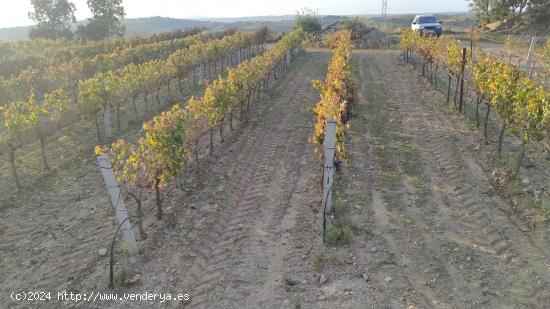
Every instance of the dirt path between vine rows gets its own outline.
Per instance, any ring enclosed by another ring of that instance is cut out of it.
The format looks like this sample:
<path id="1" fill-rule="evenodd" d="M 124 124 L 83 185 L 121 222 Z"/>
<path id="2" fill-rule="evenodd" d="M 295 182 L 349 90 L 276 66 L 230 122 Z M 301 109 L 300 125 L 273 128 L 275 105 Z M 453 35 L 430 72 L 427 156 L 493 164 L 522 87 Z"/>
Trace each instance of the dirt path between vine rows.
<path id="1" fill-rule="evenodd" d="M 517 219 L 510 206 L 495 195 L 479 160 L 477 133 L 467 128 L 462 118 L 449 112 L 443 106 L 444 98 L 436 93 L 411 69 L 400 61 L 398 51 L 362 51 L 354 55 L 360 100 L 356 108 L 357 117 L 351 122 L 349 150 L 351 165 L 344 168 L 337 193 L 348 208 L 348 218 L 358 231 L 350 245 L 331 250 L 342 257 L 324 270 L 328 282 L 318 290 L 310 289 L 301 297 L 306 300 L 301 308 L 546 308 L 550 302 L 550 252 L 548 248 L 548 233 L 532 233 Z"/>
<path id="2" fill-rule="evenodd" d="M 156 308 L 281 308 L 287 300 L 287 294 L 284 290 L 284 270 L 289 256 L 307 255 L 315 243 L 319 244 L 318 228 L 320 189 L 320 167 L 308 138 L 312 133 L 315 117 L 311 110 L 318 98 L 318 92 L 311 87 L 311 79 L 324 79 L 330 55 L 329 50 L 307 52 L 298 57 L 271 89 L 269 97 L 253 105 L 247 121 L 238 126 L 202 167 L 203 172 L 198 182 L 177 200 L 175 228 L 165 229 L 148 237 L 156 239 L 143 249 L 140 265 L 141 280 L 136 286 L 118 292 L 189 293 L 191 302 L 146 303 Z M 100 303 L 101 308 L 143 308 L 144 302 L 118 302 Z M 292 236 L 301 233 L 303 228 L 308 236 L 307 243 L 295 243 Z M 304 268 L 309 259 L 303 259 Z"/>

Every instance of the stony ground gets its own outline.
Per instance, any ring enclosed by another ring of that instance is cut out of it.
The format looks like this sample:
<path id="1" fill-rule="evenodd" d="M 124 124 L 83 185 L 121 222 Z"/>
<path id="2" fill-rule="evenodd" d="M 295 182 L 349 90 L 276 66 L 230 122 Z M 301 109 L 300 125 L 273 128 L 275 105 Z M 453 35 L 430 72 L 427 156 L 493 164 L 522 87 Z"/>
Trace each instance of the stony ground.
<path id="1" fill-rule="evenodd" d="M 351 243 L 338 246 L 323 245 L 321 241 L 320 166 L 309 140 L 315 120 L 310 110 L 319 96 L 311 86 L 311 79 L 324 79 L 330 54 L 327 50 L 309 50 L 294 61 L 290 68 L 274 85 L 270 93 L 254 103 L 243 121 L 236 121 L 234 132 L 227 133 L 225 141 L 202 166 L 200 175 L 186 177 L 183 194 L 170 194 L 168 215 L 163 223 L 147 220 L 148 239 L 140 242 L 142 253 L 135 263 L 129 263 L 121 250 L 117 249 L 116 276 L 126 267 L 140 274 L 139 281 L 130 287 L 117 286 L 115 291 L 121 293 L 189 293 L 191 302 L 124 302 L 35 304 L 34 308 L 289 308 L 545 308 L 550 302 L 550 252 L 547 228 L 530 229 L 497 194 L 490 181 L 484 149 L 479 147 L 479 135 L 466 125 L 463 118 L 450 112 L 443 104 L 444 98 L 435 92 L 393 51 L 358 51 L 354 53 L 355 75 L 360 99 L 355 108 L 348 141 L 349 162 L 339 171 L 335 196 L 353 233 Z M 57 175 L 66 190 L 53 192 L 54 185 L 44 181 L 44 191 L 17 209 L 3 208 L 2 217 L 17 216 L 2 226 L 2 260 L 0 264 L 2 303 L 8 308 L 26 308 L 30 306 L 7 301 L 4 292 L 17 288 L 107 292 L 108 257 L 99 255 L 97 250 L 108 245 L 113 226 L 109 204 L 93 162 L 84 162 L 81 176 Z M 67 213 L 60 212 L 58 206 L 73 205 Z M 146 209 L 154 202 L 147 198 Z"/>

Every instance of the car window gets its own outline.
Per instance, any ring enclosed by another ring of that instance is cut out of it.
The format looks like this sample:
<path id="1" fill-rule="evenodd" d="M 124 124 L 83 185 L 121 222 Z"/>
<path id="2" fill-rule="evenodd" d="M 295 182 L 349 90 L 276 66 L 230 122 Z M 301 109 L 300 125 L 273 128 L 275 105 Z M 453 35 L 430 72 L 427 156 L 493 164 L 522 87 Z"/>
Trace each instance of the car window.
<path id="1" fill-rule="evenodd" d="M 421 17 L 419 18 L 419 22 L 423 24 L 426 23 L 437 23 L 437 19 L 436 21 L 435 17 L 429 16 L 425 17 Z"/>

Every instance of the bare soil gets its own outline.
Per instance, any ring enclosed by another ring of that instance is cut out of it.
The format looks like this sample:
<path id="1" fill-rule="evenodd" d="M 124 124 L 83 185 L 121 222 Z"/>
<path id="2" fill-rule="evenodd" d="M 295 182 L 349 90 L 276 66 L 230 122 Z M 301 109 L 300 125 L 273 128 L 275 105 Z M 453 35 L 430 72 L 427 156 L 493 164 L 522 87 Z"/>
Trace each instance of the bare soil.
<path id="1" fill-rule="evenodd" d="M 543 244 L 547 236 L 541 237 L 539 233 L 530 233 L 516 217 L 510 206 L 495 194 L 476 149 L 478 138 L 465 124 L 461 118 L 441 108 L 444 98 L 435 92 L 406 65 L 400 62 L 398 52 L 357 52 L 358 76 L 361 81 L 361 101 L 357 107 L 358 118 L 352 123 L 351 143 L 352 147 L 351 166 L 342 177 L 341 197 L 350 205 L 361 231 L 349 247 L 341 249 L 354 260 L 353 268 L 343 264 L 331 286 L 348 284 L 353 293 L 346 298 L 339 298 L 342 308 L 418 307 L 423 308 L 541 308 L 550 303 L 549 294 L 543 287 L 548 285 L 548 251 Z M 311 308 L 335 308 L 329 300 Z M 362 274 L 368 274 L 369 281 L 356 279 Z"/>
<path id="2" fill-rule="evenodd" d="M 115 293 L 189 293 L 190 302 L 133 302 L 125 301 L 33 304 L 9 302 L 5 297 L 12 290 L 61 290 L 108 292 L 108 257 L 98 255 L 98 248 L 108 248 L 114 227 L 111 207 L 94 160 L 80 162 L 78 175 L 59 173 L 43 180 L 36 192 L 14 196 L 9 207 L 0 207 L 1 224 L 0 303 L 3 308 L 316 308 L 543 308 L 550 304 L 550 252 L 547 226 L 529 230 L 505 200 L 499 197 L 488 176 L 487 156 L 480 153 L 478 134 L 468 127 L 463 118 L 443 107 L 444 98 L 432 90 L 400 57 L 397 51 L 354 51 L 354 72 L 360 99 L 355 107 L 348 142 L 349 162 L 343 165 L 336 180 L 335 197 L 345 208 L 345 216 L 353 227 L 353 238 L 349 244 L 338 246 L 323 245 L 321 239 L 321 166 L 309 141 L 316 120 L 310 110 L 318 99 L 318 94 L 311 86 L 311 79 L 324 79 L 330 54 L 326 49 L 314 49 L 300 55 L 274 85 L 271 92 L 253 105 L 243 121 L 236 121 L 235 128 L 202 166 L 199 177 L 185 176 L 182 193 L 175 191 L 166 197 L 167 215 L 162 223 L 150 218 L 146 221 L 147 240 L 140 241 L 141 255 L 133 262 L 128 261 L 121 246 L 117 243 L 115 273 L 117 277 L 124 267 L 140 274 L 139 282 L 129 287 L 116 286 Z M 145 202 L 147 209 L 154 203 L 150 195 Z"/>

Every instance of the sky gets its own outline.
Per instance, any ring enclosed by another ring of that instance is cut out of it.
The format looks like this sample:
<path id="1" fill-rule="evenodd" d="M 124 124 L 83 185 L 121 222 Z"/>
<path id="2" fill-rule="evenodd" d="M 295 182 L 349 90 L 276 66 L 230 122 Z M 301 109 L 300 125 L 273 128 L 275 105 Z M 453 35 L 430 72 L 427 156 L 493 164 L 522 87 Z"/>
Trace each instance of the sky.
<path id="1" fill-rule="evenodd" d="M 197 1 L 187 0 L 124 0 L 123 4 L 125 8 L 127 18 L 158 16 L 177 18 L 218 17 L 235 17 L 295 14 L 297 10 L 303 7 L 318 9 L 321 15 L 351 15 L 378 14 L 381 10 L 381 0 L 201 0 Z M 388 14 L 447 12 L 462 12 L 468 9 L 466 0 L 388 0 Z M 30 25 L 34 23 L 28 17 L 28 12 L 33 10 L 29 0 L 0 0 L 0 28 Z M 76 16 L 79 21 L 92 16 L 84 0 L 71 0 L 77 7 Z"/>

